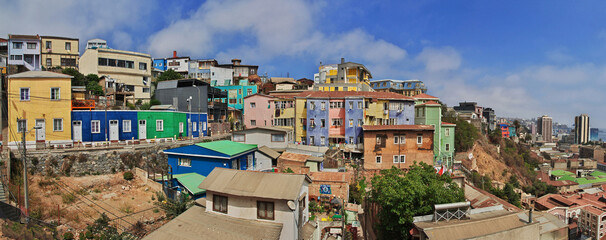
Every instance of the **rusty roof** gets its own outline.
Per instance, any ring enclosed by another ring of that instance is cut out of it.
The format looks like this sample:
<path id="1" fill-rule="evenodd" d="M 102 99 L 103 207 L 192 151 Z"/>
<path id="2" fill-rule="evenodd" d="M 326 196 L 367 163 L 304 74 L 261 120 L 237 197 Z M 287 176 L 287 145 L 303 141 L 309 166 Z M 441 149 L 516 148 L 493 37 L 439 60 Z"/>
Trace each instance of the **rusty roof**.
<path id="1" fill-rule="evenodd" d="M 285 152 L 280 155 L 279 160 L 284 160 L 300 162 L 305 162 L 312 156 L 310 155 L 302 154 L 289 152 Z"/>
<path id="2" fill-rule="evenodd" d="M 433 131 L 434 127 L 430 125 L 364 125 L 363 128 L 364 131 L 373 131 L 394 130 L 401 130 L 420 131 Z"/>
<path id="3" fill-rule="evenodd" d="M 323 181 L 338 182 L 349 183 L 349 181 L 351 177 L 351 173 L 347 172 L 310 172 L 309 175 L 312 180 L 312 182 L 317 181 Z"/>
<path id="4" fill-rule="evenodd" d="M 40 36 L 38 35 L 21 35 L 9 34 L 9 39 L 27 39 L 36 40 L 40 40 Z"/>
<path id="5" fill-rule="evenodd" d="M 302 187 L 305 181 L 312 182 L 305 174 L 293 174 L 245 171 L 216 167 L 198 187 L 207 190 L 207 192 L 214 192 L 247 197 L 254 197 L 272 199 L 294 200 L 298 198 Z"/>
<path id="6" fill-rule="evenodd" d="M 604 210 L 594 206 L 589 205 L 584 207 L 583 210 L 587 211 L 591 213 L 599 216 L 606 213 Z"/>

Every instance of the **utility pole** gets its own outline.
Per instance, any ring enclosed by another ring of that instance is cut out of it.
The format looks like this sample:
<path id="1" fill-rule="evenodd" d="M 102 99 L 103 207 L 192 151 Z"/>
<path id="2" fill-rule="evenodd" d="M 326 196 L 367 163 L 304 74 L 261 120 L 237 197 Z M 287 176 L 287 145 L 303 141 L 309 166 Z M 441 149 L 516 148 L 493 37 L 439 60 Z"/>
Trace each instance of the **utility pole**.
<path id="1" fill-rule="evenodd" d="M 26 134 L 27 126 L 22 126 L 22 136 L 23 154 L 22 158 L 23 163 L 23 167 L 24 187 L 25 209 L 25 220 L 27 224 L 29 221 L 29 213 L 28 188 L 27 170 L 26 151 Z"/>

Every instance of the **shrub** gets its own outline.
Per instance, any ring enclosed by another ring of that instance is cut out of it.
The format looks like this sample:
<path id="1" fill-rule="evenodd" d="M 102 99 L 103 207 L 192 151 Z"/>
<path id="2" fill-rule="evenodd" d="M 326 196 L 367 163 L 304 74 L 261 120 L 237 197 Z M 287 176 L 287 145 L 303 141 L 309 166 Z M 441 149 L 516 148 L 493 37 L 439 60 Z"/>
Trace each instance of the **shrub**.
<path id="1" fill-rule="evenodd" d="M 133 180 L 134 178 L 134 174 L 130 171 L 128 171 L 123 174 L 123 178 L 128 181 Z"/>
<path id="2" fill-rule="evenodd" d="M 66 240 L 73 240 L 74 238 L 74 237 L 73 233 L 69 232 L 65 232 L 63 235 L 63 239 Z"/>
<path id="3" fill-rule="evenodd" d="M 65 204 L 69 204 L 74 203 L 76 199 L 75 195 L 74 195 L 70 193 L 66 193 L 68 194 L 64 194 L 60 197 L 62 197 L 62 202 Z"/>

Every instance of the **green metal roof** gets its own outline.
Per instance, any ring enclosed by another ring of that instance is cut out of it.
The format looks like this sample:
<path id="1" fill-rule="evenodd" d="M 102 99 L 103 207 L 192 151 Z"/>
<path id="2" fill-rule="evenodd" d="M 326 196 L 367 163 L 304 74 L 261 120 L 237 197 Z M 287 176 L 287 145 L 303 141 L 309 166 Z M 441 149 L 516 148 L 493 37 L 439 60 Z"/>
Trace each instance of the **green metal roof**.
<path id="1" fill-rule="evenodd" d="M 177 181 L 185 187 L 188 191 L 194 195 L 201 194 L 207 192 L 205 191 L 207 190 L 198 188 L 198 187 L 203 181 L 206 177 L 201 175 L 197 173 L 187 173 L 183 174 L 179 174 L 173 175 L 173 178 L 177 179 Z"/>
<path id="2" fill-rule="evenodd" d="M 557 176 L 570 175 L 574 175 L 574 173 L 568 171 L 560 170 L 552 170 L 551 173 L 551 175 Z"/>
<path id="3" fill-rule="evenodd" d="M 593 172 L 589 175 L 596 177 L 606 177 L 606 173 L 599 171 L 598 172 L 597 170 Z"/>
<path id="4" fill-rule="evenodd" d="M 254 144 L 247 144 L 235 142 L 227 140 L 223 140 L 221 141 L 217 141 L 201 143 L 195 145 L 202 147 L 218 152 L 231 156 L 233 156 L 245 152 L 256 149 L 258 145 Z"/>
<path id="5" fill-rule="evenodd" d="M 567 180 L 576 182 L 577 179 L 574 177 L 570 175 L 565 175 L 561 177 L 557 180 L 560 181 Z"/>

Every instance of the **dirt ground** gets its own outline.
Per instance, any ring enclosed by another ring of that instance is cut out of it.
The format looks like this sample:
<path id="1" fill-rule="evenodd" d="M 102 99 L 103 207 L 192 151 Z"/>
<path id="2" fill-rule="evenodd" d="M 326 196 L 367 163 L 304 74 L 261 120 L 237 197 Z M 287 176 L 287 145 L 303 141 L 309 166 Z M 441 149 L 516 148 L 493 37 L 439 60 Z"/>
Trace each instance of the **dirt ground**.
<path id="1" fill-rule="evenodd" d="M 138 221 L 143 223 L 145 233 L 152 231 L 164 223 L 164 212 L 153 205 L 156 200 L 156 193 L 149 188 L 142 180 L 136 177 L 130 181 L 124 180 L 122 172 L 117 174 L 76 177 L 62 177 L 50 178 L 37 175 L 32 177 L 30 181 L 30 215 L 34 217 L 38 216 L 47 221 L 54 221 L 59 223 L 58 231 L 61 235 L 66 231 L 71 231 L 76 235 L 84 230 L 86 226 L 92 223 L 104 212 L 111 220 L 110 224 L 117 227 L 120 232 L 126 230 L 132 233 L 132 226 Z"/>
<path id="2" fill-rule="evenodd" d="M 521 183 L 527 184 L 528 180 L 523 177 L 505 164 L 499 155 L 495 146 L 487 143 L 488 142 L 477 140 L 470 151 L 461 153 L 457 153 L 457 155 L 463 155 L 463 165 L 468 169 L 473 170 L 473 163 L 466 157 L 471 151 L 476 162 L 477 170 L 480 174 L 484 175 L 484 174 L 488 175 L 491 179 L 500 183 L 506 183 L 512 174 L 516 175 Z"/>

